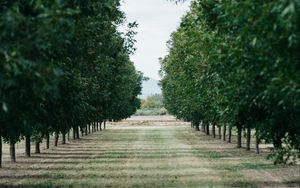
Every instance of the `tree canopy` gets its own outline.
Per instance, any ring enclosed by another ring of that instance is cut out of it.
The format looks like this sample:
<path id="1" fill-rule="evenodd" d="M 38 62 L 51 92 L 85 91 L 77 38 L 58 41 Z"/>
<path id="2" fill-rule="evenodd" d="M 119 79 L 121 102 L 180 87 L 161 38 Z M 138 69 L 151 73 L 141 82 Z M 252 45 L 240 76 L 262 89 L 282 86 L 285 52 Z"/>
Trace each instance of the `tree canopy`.
<path id="1" fill-rule="evenodd" d="M 62 1 L 38 0 L 34 1 L 20 0 L 2 0 L 0 4 L 0 117 L 0 136 L 12 146 L 24 136 L 28 136 L 40 142 L 43 137 L 53 132 L 65 134 L 71 129 L 75 130 L 84 127 L 93 122 L 102 122 L 108 120 L 119 120 L 127 117 L 134 113 L 141 103 L 137 97 L 141 91 L 142 73 L 138 72 L 129 58 L 130 54 L 134 52 L 134 31 L 135 23 L 129 23 L 127 32 L 118 32 L 118 27 L 122 24 L 126 24 L 126 17 L 120 9 L 120 0 L 95 1 L 71 0 Z"/>
<path id="2" fill-rule="evenodd" d="M 300 4 L 298 0 L 269 1 L 247 0 L 242 2 L 228 1 L 194 0 L 189 11 L 182 19 L 181 25 L 172 35 L 168 44 L 170 53 L 161 60 L 161 72 L 163 76 L 161 83 L 163 91 L 165 105 L 168 111 L 180 118 L 197 123 L 201 121 L 214 125 L 236 127 L 240 132 L 243 128 L 250 130 L 255 128 L 257 137 L 273 144 L 277 152 L 287 154 L 297 151 L 299 157 L 300 141 L 300 109 L 300 70 L 300 44 L 299 40 L 300 34 Z M 282 154 L 277 161 L 283 162 Z"/>

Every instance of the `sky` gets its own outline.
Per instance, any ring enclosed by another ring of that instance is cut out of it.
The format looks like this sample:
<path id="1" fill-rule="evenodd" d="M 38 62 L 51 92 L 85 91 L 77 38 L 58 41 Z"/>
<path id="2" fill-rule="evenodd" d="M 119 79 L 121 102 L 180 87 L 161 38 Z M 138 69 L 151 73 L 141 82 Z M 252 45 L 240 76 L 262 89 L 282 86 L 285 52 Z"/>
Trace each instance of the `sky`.
<path id="1" fill-rule="evenodd" d="M 180 23 L 182 16 L 187 12 L 190 0 L 184 3 L 176 4 L 167 0 L 123 0 L 121 8 L 127 15 L 127 20 L 130 22 L 136 21 L 139 25 L 136 30 L 138 33 L 135 38 L 137 41 L 136 46 L 137 50 L 133 56 L 132 54 L 131 60 L 134 62 L 137 69 L 138 70 L 143 72 L 145 76 L 158 80 L 160 79 L 158 72 L 160 69 L 159 58 L 164 57 L 167 53 L 167 47 L 166 43 L 170 38 L 171 33 L 176 30 Z"/>

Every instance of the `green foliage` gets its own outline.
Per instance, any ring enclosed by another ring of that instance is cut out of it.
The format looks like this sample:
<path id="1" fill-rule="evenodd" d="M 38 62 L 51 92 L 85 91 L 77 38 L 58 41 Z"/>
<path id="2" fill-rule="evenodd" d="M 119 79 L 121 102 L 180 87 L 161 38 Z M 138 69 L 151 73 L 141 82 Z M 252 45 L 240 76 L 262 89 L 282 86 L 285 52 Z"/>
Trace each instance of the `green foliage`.
<path id="1" fill-rule="evenodd" d="M 141 109 L 145 109 L 162 108 L 163 106 L 163 98 L 161 94 L 155 94 L 150 96 L 148 96 L 145 100 L 144 98 L 141 102 Z"/>
<path id="2" fill-rule="evenodd" d="M 29 135 L 36 140 L 40 140 L 44 135 L 52 131 L 66 133 L 71 128 L 82 127 L 93 122 L 100 122 L 108 120 L 119 120 L 127 117 L 134 113 L 141 103 L 137 97 L 141 91 L 142 74 L 136 71 L 133 62 L 129 60 L 129 55 L 134 52 L 134 31 L 135 23 L 129 24 L 127 33 L 118 32 L 117 27 L 121 24 L 125 24 L 125 18 L 124 13 L 120 11 L 120 0 L 96 1 L 70 1 L 53 1 L 47 0 L 43 1 L 5 0 L 0 2 L 0 107 L 0 129 L 1 135 L 7 142 L 16 143 L 22 136 Z"/>
<path id="3" fill-rule="evenodd" d="M 140 116 L 154 116 L 161 115 L 159 116 L 166 115 L 168 114 L 168 111 L 164 108 L 155 108 L 151 109 L 138 109 L 136 113 L 135 114 L 135 115 Z"/>
<path id="4" fill-rule="evenodd" d="M 137 115 L 141 116 L 146 115 L 164 115 L 168 114 L 167 110 L 164 108 L 163 101 L 163 96 L 160 94 L 155 94 L 150 96 L 149 95 L 146 99 L 142 99 L 141 102 L 141 108 L 134 114 Z"/>
<path id="5" fill-rule="evenodd" d="M 300 46 L 300 21 L 300 0 L 267 1 L 249 0 L 241 2 L 227 1 L 194 0 L 188 13 L 182 20 L 181 24 L 177 31 L 173 33 L 169 42 L 169 54 L 161 62 L 161 72 L 163 76 L 161 83 L 166 107 L 168 111 L 180 118 L 195 122 L 204 121 L 220 125 L 226 124 L 244 128 L 248 127 L 255 128 L 260 138 L 273 143 L 276 150 L 282 150 L 284 140 L 290 150 L 296 150 L 299 154 L 300 146 L 300 123 L 300 90 L 299 86 L 300 80 L 300 58 L 299 54 Z"/>

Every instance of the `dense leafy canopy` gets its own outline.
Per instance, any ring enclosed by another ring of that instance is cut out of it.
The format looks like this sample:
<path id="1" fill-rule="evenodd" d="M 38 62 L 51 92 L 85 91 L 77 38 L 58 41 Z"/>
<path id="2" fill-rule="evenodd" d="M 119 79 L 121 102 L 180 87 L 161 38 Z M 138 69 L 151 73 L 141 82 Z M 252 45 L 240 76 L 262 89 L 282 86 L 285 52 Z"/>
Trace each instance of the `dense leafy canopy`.
<path id="1" fill-rule="evenodd" d="M 45 136 L 52 132 L 66 134 L 71 128 L 76 129 L 85 127 L 93 122 L 102 122 L 108 120 L 119 120 L 127 117 L 134 113 L 141 103 L 137 97 L 141 91 L 142 74 L 136 71 L 128 56 L 134 51 L 134 31 L 135 23 L 129 24 L 127 33 L 122 33 L 117 30 L 119 25 L 126 22 L 124 13 L 120 11 L 120 0 L 112 0 L 101 1 L 93 0 L 68 0 L 64 1 L 54 0 L 1 0 L 0 5 L 0 134 L 7 142 L 14 144 L 24 136 L 30 136 L 39 142 Z"/>
<path id="2" fill-rule="evenodd" d="M 163 78 L 161 82 L 165 105 L 169 112 L 179 117 L 196 123 L 201 121 L 220 126 L 230 125 L 230 127 L 256 129 L 256 133 L 259 138 L 273 143 L 275 148 L 279 153 L 283 150 L 289 154 L 296 151 L 299 157 L 300 141 L 300 86 L 300 4 L 300 0 L 273 0 L 269 1 L 247 0 L 241 2 L 233 1 L 194 0 L 188 13 L 183 17 L 180 27 L 172 35 L 169 45 L 169 54 L 161 62 Z M 279 162 L 284 159 L 280 155 Z"/>

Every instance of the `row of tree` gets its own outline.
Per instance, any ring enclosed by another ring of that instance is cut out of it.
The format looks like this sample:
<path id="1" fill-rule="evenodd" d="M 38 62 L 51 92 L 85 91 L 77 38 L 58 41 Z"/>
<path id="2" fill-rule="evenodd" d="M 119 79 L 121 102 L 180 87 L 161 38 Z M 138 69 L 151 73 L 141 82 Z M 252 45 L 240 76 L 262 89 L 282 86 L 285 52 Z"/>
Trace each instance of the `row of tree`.
<path id="1" fill-rule="evenodd" d="M 173 33 L 169 42 L 169 54 L 161 60 L 161 73 L 163 77 L 161 83 L 163 91 L 165 105 L 168 111 L 180 118 L 191 121 L 198 130 L 200 121 L 205 128 L 208 135 L 211 125 L 214 134 L 216 126 L 223 129 L 226 136 L 226 127 L 231 138 L 232 127 L 237 131 L 237 146 L 242 148 L 242 130 L 246 131 L 247 142 L 246 149 L 250 151 L 251 130 L 255 130 L 257 150 L 259 152 L 258 144 L 263 140 L 268 143 L 274 143 L 275 163 L 284 163 L 290 160 L 290 156 L 300 157 L 300 31 L 300 2 L 296 0 L 272 0 L 268 1 L 252 0 L 247 0 L 240 2 L 233 1 L 193 0 L 189 12 L 183 17 L 180 27 Z"/>
<path id="2" fill-rule="evenodd" d="M 11 161 L 15 162 L 15 144 L 25 138 L 26 148 L 26 156 L 30 156 L 30 143 L 35 141 L 38 147 L 43 138 L 46 138 L 48 148 L 50 135 L 54 133 L 57 146 L 58 135 L 62 133 L 63 143 L 69 130 L 73 129 L 74 137 L 79 137 L 79 129 L 86 132 L 89 125 L 111 120 L 116 121 L 127 117 L 134 113 L 141 103 L 137 97 L 141 90 L 142 74 L 136 71 L 128 56 L 134 51 L 134 31 L 135 23 L 129 24 L 125 33 L 117 30 L 119 26 L 126 23 L 126 18 L 120 9 L 120 0 L 108 0 L 104 1 L 92 0 L 1 0 L 0 5 L 0 139 L 10 144 Z M 2 142 L 0 142 L 0 150 L 2 154 Z"/>

